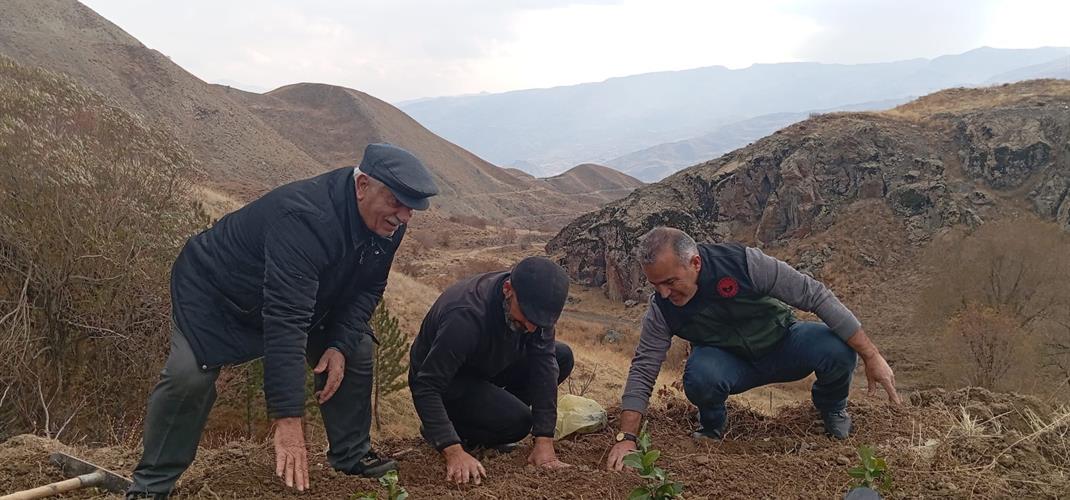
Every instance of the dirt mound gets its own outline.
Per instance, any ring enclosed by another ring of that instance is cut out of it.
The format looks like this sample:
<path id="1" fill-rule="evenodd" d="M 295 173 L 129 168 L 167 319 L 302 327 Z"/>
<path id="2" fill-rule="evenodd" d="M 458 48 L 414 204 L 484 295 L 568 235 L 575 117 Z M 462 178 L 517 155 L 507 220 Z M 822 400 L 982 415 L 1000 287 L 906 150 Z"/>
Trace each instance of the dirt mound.
<path id="1" fill-rule="evenodd" d="M 694 424 L 694 408 L 681 399 L 669 399 L 652 409 L 648 425 L 655 447 L 663 452 L 660 463 L 673 478 L 684 483 L 686 498 L 836 498 L 851 486 L 846 470 L 857 464 L 856 451 L 861 444 L 872 445 L 887 461 L 895 485 L 888 498 L 947 497 L 955 498 L 1050 497 L 1070 494 L 1066 433 L 1070 430 L 1068 412 L 1050 410 L 1031 398 L 972 389 L 952 392 L 930 391 L 913 394 L 911 406 L 891 407 L 881 401 L 862 398 L 850 404 L 856 432 L 844 442 L 824 437 L 816 411 L 804 404 L 786 407 L 771 417 L 730 403 L 728 432 L 724 441 L 695 441 L 687 437 Z M 559 457 L 574 466 L 561 471 L 547 471 L 526 465 L 527 443 L 512 454 L 487 456 L 482 459 L 491 477 L 481 485 L 460 487 L 443 482 L 443 460 L 420 440 L 412 439 L 387 440 L 376 447 L 400 462 L 401 482 L 413 498 L 623 498 L 642 481 L 633 473 L 606 472 L 602 468 L 615 423 L 609 429 L 558 443 Z M 182 498 L 298 498 L 272 477 L 273 461 L 270 443 L 235 441 L 214 449 L 203 449 L 175 493 Z M 8 492 L 61 478 L 47 463 L 47 453 L 63 444 L 31 436 L 18 436 L 0 445 L 0 491 Z M 345 498 L 355 492 L 376 489 L 374 481 L 341 475 L 327 466 L 321 439 L 313 439 L 311 466 L 312 496 L 319 498 Z M 113 470 L 130 471 L 138 456 L 135 449 L 73 447 L 68 449 Z M 964 406 L 973 416 L 992 415 L 981 424 L 985 432 L 968 432 L 959 412 Z M 1010 415 L 1024 414 L 1022 422 L 1034 422 L 1019 429 Z M 100 493 L 84 492 L 72 497 L 89 498 Z"/>

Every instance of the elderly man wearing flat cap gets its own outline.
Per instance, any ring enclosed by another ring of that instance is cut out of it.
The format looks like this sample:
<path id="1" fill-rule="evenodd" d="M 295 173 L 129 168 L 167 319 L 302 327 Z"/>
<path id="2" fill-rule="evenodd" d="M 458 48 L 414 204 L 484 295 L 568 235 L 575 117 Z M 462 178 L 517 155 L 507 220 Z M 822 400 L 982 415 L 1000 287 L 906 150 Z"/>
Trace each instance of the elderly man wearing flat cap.
<path id="1" fill-rule="evenodd" d="M 134 473 L 128 498 L 166 498 L 177 480 L 193 460 L 201 434 L 216 396 L 214 383 L 222 366 L 240 364 L 263 356 L 265 397 L 268 415 L 273 419 L 276 473 L 287 485 L 303 490 L 309 487 L 307 459 L 303 427 L 306 361 L 316 374 L 316 394 L 329 440 L 328 460 L 332 467 L 349 475 L 380 476 L 397 465 L 371 451 L 369 435 L 374 336 L 367 323 L 383 294 L 392 260 L 414 210 L 428 209 L 428 198 L 438 193 L 430 173 L 416 157 L 399 147 L 386 144 L 370 144 L 358 168 L 347 167 L 280 187 L 219 220 L 214 226 L 188 240 L 173 266 L 171 280 L 173 324 L 170 355 L 149 400 L 144 435 L 144 454 Z"/>
<path id="2" fill-rule="evenodd" d="M 566 344 L 555 340 L 554 328 L 567 298 L 569 282 L 564 269 L 544 257 L 530 257 L 521 261 L 510 271 L 485 273 L 459 281 L 445 290 L 428 312 L 410 351 L 409 383 L 414 404 L 421 421 L 421 433 L 427 441 L 445 456 L 447 482 L 466 483 L 471 480 L 478 484 L 486 474 L 484 467 L 472 454 L 477 449 L 510 450 L 529 433 L 534 436 L 534 445 L 527 461 L 533 465 L 555 468 L 568 466 L 557 459 L 553 445 L 557 414 L 557 387 L 571 372 L 573 364 L 572 352 Z"/>

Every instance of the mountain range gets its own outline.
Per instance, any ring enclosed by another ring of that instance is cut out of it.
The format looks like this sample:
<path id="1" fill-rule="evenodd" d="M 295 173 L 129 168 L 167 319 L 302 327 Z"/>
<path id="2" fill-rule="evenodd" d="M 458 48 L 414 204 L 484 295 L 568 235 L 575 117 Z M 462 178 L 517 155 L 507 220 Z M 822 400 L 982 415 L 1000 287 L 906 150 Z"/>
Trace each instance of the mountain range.
<path id="1" fill-rule="evenodd" d="M 1068 48 L 1004 49 L 984 47 L 956 55 L 882 63 L 845 65 L 810 62 L 758 64 L 740 70 L 717 66 L 637 75 L 562 87 L 419 100 L 402 104 L 401 108 L 433 132 L 497 164 L 517 167 L 535 175 L 548 175 L 587 161 L 621 168 L 648 181 L 672 172 L 658 166 L 663 163 L 682 166 L 672 160 L 682 145 L 661 147 L 666 155 L 654 155 L 648 148 L 681 141 L 704 141 L 698 138 L 713 133 L 725 139 L 725 148 L 732 149 L 764 134 L 747 133 L 748 120 L 773 114 L 844 110 L 858 104 L 892 100 L 899 102 L 950 87 L 983 85 L 1031 78 L 1054 77 L 1067 73 Z M 623 159 L 643 149 L 644 164 Z M 647 167 L 654 167 L 656 174 L 642 174 Z M 740 124 L 738 131 L 730 124 Z"/>

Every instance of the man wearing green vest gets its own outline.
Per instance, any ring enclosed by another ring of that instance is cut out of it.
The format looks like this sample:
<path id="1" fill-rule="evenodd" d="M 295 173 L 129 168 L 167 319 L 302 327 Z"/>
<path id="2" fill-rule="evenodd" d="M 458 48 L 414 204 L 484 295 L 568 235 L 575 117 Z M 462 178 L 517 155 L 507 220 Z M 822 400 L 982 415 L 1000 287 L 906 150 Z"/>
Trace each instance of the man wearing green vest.
<path id="1" fill-rule="evenodd" d="M 699 410 L 700 427 L 692 437 L 720 439 L 724 434 L 727 422 L 725 404 L 727 397 L 762 385 L 799 380 L 816 373 L 811 397 L 823 420 L 825 431 L 836 439 L 846 439 L 851 429 L 851 420 L 846 411 L 848 392 L 858 355 L 862 357 L 871 395 L 882 385 L 892 402 L 899 403 L 892 369 L 862 329 L 859 321 L 824 285 L 759 250 L 734 243 L 698 245 L 689 235 L 677 229 L 658 226 L 641 237 L 637 254 L 645 276 L 655 290 L 642 323 L 641 336 L 632 361 L 622 400 L 621 430 L 607 460 L 607 468 L 621 470 L 624 456 L 635 449 L 635 436 L 673 335 L 690 341 L 693 348 L 682 379 L 686 396 Z M 817 314 L 822 323 L 796 321 L 792 307 Z"/>

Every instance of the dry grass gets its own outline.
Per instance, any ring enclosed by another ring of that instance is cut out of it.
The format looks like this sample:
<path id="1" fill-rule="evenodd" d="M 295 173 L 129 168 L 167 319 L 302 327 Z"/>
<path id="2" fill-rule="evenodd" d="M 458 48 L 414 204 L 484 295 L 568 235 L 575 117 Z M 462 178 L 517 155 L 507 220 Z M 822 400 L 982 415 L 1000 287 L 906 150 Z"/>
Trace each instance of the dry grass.
<path id="1" fill-rule="evenodd" d="M 194 199 L 200 202 L 203 210 L 213 220 L 217 220 L 221 218 L 225 215 L 242 207 L 244 202 L 229 194 L 209 187 L 199 185 L 193 187 L 191 195 Z"/>
<path id="2" fill-rule="evenodd" d="M 436 289 L 412 277 L 397 271 L 392 271 L 389 277 L 386 291 L 383 299 L 394 317 L 398 318 L 400 328 L 411 338 L 415 336 L 426 313 L 437 298 L 440 292 Z"/>
<path id="3" fill-rule="evenodd" d="M 21 66 L 0 56 L 0 157 L 5 161 L 0 173 L 0 360 L 0 434 L 29 430 L 52 436 L 116 441 L 140 422 L 143 396 L 154 381 L 166 351 L 169 319 L 167 277 L 173 259 L 185 238 L 208 221 L 188 195 L 192 173 L 190 153 L 165 131 L 147 126 L 140 118 L 122 111 L 98 94 L 82 89 L 66 77 Z"/>
<path id="4" fill-rule="evenodd" d="M 960 88 L 948 89 L 925 96 L 882 113 L 889 116 L 915 121 L 923 121 L 939 114 L 951 113 L 962 114 L 977 110 L 1015 105 L 1031 99 L 1042 99 L 1054 97 L 1065 99 L 1070 96 L 1070 80 L 1045 79 L 1028 81 L 983 88 Z"/>

